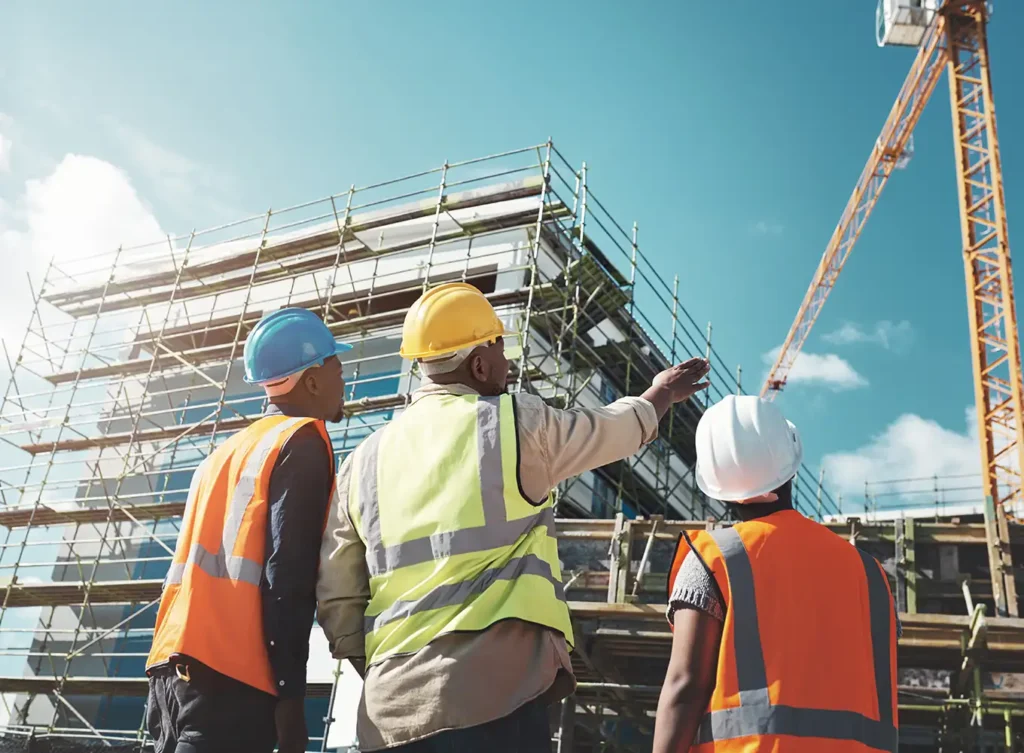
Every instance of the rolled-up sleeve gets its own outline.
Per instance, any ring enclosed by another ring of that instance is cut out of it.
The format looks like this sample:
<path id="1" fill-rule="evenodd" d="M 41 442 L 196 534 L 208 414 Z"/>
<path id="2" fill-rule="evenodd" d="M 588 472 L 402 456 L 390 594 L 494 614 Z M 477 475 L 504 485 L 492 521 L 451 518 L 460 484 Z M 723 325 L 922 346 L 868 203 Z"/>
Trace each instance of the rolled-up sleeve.
<path id="1" fill-rule="evenodd" d="M 320 566 L 317 587 L 317 620 L 324 632 L 333 656 L 338 659 L 359 658 L 365 655 L 363 628 L 364 613 L 370 597 L 369 579 L 365 558 L 365 548 L 348 515 L 349 484 L 353 454 L 349 454 L 337 475 L 336 493 L 330 511 L 320 550 Z"/>
<path id="2" fill-rule="evenodd" d="M 658 436 L 658 418 L 653 404 L 641 397 L 625 397 L 603 407 L 562 410 L 549 406 L 538 396 L 522 393 L 515 396 L 520 441 L 540 454 L 548 476 L 543 483 L 549 488 L 580 473 L 627 458 Z"/>

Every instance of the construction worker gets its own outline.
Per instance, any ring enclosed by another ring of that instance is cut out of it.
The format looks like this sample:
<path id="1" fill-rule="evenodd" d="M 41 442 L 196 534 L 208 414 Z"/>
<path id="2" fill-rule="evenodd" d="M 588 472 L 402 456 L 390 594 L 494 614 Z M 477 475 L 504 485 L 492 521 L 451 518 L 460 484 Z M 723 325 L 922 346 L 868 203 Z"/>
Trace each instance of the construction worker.
<path id="1" fill-rule="evenodd" d="M 825 527 L 800 515 L 793 507 L 792 482 L 803 460 L 799 433 L 775 405 L 759 398 L 729 396 L 709 409 L 699 423 L 696 435 L 696 476 L 699 487 L 708 496 L 726 503 L 738 524 L 681 537 L 671 568 L 668 618 L 673 630 L 671 657 L 656 716 L 654 752 L 767 751 L 778 753 L 897 751 L 896 643 L 899 623 L 885 573 L 877 561 Z"/>
<path id="2" fill-rule="evenodd" d="M 469 284 L 451 282 L 429 290 L 415 302 L 405 318 L 400 354 L 419 363 L 423 381 L 404 413 L 365 440 L 339 470 L 338 496 L 325 537 L 318 588 L 318 617 L 336 658 L 347 658 L 366 670 L 356 729 L 360 750 L 517 752 L 550 750 L 549 706 L 576 690 L 569 655 L 573 632 L 562 586 L 550 492 L 560 481 L 629 456 L 656 437 L 659 421 L 672 406 L 706 387 L 707 362 L 698 358 L 662 371 L 642 397 L 625 397 L 601 409 L 558 410 L 531 393 L 507 394 L 509 363 L 503 340 L 505 328 L 484 294 Z"/>
<path id="3" fill-rule="evenodd" d="M 338 354 L 351 347 L 336 342 L 323 321 L 309 310 L 291 308 L 278 310 L 259 320 L 244 346 L 245 381 L 262 387 L 270 403 L 263 416 L 221 444 L 194 472 L 173 561 L 166 578 L 147 666 L 150 681 L 148 725 L 157 753 L 270 753 L 278 742 L 280 753 L 301 753 L 308 742 L 303 710 L 309 640 L 314 613 L 318 555 L 334 482 L 334 458 L 325 423 L 342 419 L 344 382 Z"/>

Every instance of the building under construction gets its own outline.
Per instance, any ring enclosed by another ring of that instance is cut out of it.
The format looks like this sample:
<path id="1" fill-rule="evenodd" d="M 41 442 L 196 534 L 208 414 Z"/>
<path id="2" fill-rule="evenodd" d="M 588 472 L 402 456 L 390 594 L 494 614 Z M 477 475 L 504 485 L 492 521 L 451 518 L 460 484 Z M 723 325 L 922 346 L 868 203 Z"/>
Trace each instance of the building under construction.
<path id="1" fill-rule="evenodd" d="M 292 305 L 318 312 L 337 337 L 356 346 L 343 356 L 348 387 L 346 419 L 330 429 L 338 460 L 406 405 L 420 380 L 416 368 L 397 355 L 403 318 L 409 305 L 430 285 L 463 279 L 483 291 L 505 323 L 507 347 L 520 348 L 513 365 L 514 390 L 530 391 L 561 407 L 594 406 L 643 391 L 658 371 L 691 355 L 709 355 L 713 365 L 711 393 L 675 407 L 663 420 L 659 438 L 634 457 L 579 476 L 556 490 L 564 578 L 579 636 L 574 658 L 581 686 L 556 719 L 554 745 L 558 751 L 648 750 L 654 708 L 667 661 L 670 635 L 664 617 L 667 566 L 680 531 L 715 525 L 724 510 L 695 489 L 693 432 L 707 401 L 741 390 L 737 373 L 712 348 L 710 327 L 697 324 L 679 301 L 678 284 L 644 257 L 636 228 L 617 223 L 588 185 L 587 166 L 574 166 L 549 144 L 442 167 L 205 231 L 67 264 L 52 262 L 38 287 L 31 323 L 17 351 L 6 354 L 11 373 L 0 407 L 0 578 L 0 656 L 0 750 L 145 749 L 145 658 L 192 471 L 217 444 L 261 414 L 265 396 L 243 381 L 240 361 L 247 332 L 266 312 Z M 993 617 L 983 524 L 897 520 L 882 523 L 845 519 L 816 474 L 803 469 L 796 483 L 797 507 L 808 516 L 836 518 L 829 524 L 882 560 L 891 576 L 906 628 L 900 646 L 902 735 L 907 750 L 936 750 L 939 740 L 1008 750 L 1024 707 L 1012 673 L 1024 666 L 1024 620 Z M 346 676 L 313 630 L 307 708 L 312 750 L 350 747 L 351 698 L 339 690 Z"/>

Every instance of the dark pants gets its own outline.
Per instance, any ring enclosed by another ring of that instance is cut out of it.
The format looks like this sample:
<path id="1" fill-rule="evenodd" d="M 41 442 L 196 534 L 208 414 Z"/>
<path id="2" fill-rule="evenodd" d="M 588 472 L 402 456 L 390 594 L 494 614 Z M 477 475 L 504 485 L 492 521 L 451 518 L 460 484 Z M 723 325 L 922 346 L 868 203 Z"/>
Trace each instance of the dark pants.
<path id="1" fill-rule="evenodd" d="M 424 740 L 388 749 L 386 753 L 550 753 L 552 746 L 548 705 L 542 698 L 529 702 L 510 715 L 479 726 L 443 732 Z"/>
<path id="2" fill-rule="evenodd" d="M 147 721 L 149 732 L 155 742 L 155 753 L 271 753 L 276 745 L 275 713 L 276 699 L 270 695 L 199 665 L 188 666 L 189 682 L 180 678 L 173 668 L 159 668 L 150 678 Z"/>

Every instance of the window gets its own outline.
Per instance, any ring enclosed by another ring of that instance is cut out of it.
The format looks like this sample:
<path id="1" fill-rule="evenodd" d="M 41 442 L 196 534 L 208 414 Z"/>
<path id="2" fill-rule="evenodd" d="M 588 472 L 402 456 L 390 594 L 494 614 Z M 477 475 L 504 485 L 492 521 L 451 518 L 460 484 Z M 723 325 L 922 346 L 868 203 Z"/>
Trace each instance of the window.
<path id="1" fill-rule="evenodd" d="M 592 512 L 594 516 L 600 518 L 613 516 L 615 512 L 616 489 L 607 481 L 601 476 L 595 472 L 593 476 Z"/>
<path id="2" fill-rule="evenodd" d="M 600 393 L 602 401 L 606 403 L 611 403 L 619 399 L 619 395 L 616 389 L 607 378 L 603 378 L 602 380 Z"/>

